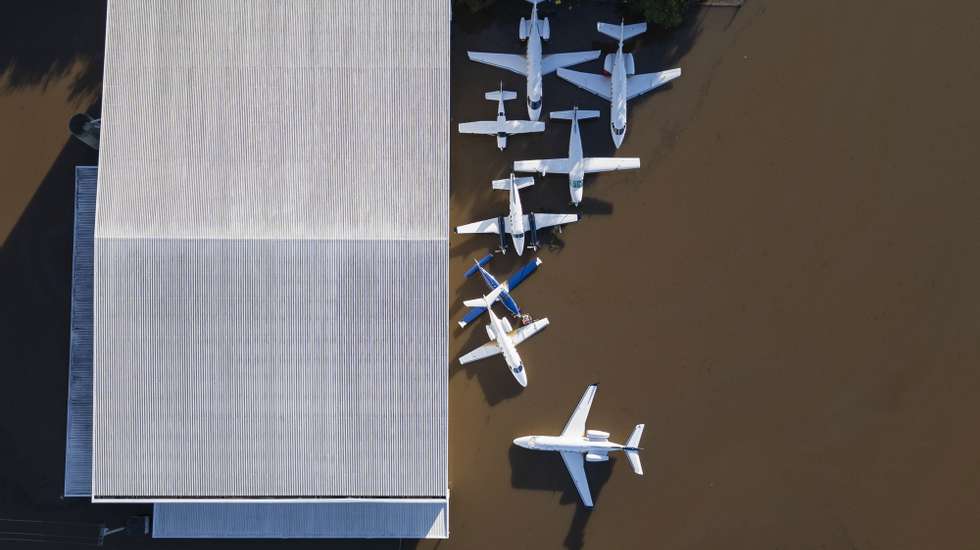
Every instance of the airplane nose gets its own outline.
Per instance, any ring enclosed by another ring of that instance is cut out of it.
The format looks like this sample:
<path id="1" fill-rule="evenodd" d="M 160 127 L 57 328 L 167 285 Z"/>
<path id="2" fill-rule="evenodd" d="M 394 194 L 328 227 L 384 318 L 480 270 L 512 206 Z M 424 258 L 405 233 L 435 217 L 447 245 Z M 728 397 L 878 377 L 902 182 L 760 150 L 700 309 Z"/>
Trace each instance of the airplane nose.
<path id="1" fill-rule="evenodd" d="M 581 188 L 577 188 L 572 190 L 572 202 L 576 207 L 581 203 L 583 196 L 583 192 Z"/>
<path id="2" fill-rule="evenodd" d="M 616 149 L 620 148 L 621 145 L 624 139 L 625 133 L 617 135 L 618 134 L 613 134 L 613 139 Z"/>
<path id="3" fill-rule="evenodd" d="M 516 375 L 517 380 L 522 387 L 527 387 L 528 381 L 527 383 L 526 369 L 522 369 L 521 372 Z"/>
<path id="4" fill-rule="evenodd" d="M 528 445 L 530 438 L 528 435 L 523 437 L 519 437 L 513 440 L 513 443 L 518 446 L 524 448 L 529 448 Z"/>
<path id="5" fill-rule="evenodd" d="M 540 117 L 541 109 L 540 107 L 536 109 L 533 109 L 529 107 L 528 109 L 529 117 L 531 121 L 538 121 Z"/>

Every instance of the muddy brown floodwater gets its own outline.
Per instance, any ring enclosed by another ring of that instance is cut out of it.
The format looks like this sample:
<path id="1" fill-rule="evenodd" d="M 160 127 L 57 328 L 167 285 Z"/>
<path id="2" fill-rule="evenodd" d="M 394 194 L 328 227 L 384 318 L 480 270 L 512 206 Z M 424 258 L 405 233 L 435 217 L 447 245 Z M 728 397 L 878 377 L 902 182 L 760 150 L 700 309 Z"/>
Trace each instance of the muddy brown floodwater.
<path id="1" fill-rule="evenodd" d="M 454 358 L 486 340 L 481 326 L 451 330 L 450 427 L 451 540 L 439 542 L 249 542 L 248 548 L 651 548 L 919 549 L 976 547 L 980 499 L 980 374 L 980 180 L 975 163 L 980 156 L 980 33 L 980 5 L 966 0 L 944 2 L 942 9 L 914 0 L 887 2 L 747 0 L 742 9 L 702 9 L 677 31 L 652 30 L 630 43 L 640 73 L 682 66 L 683 78 L 630 103 L 629 130 L 621 151 L 612 151 L 607 103 L 552 76 L 545 77 L 544 111 L 594 107 L 603 116 L 581 124 L 587 155 L 640 156 L 642 170 L 587 177 L 582 219 L 538 252 L 544 264 L 515 294 L 524 309 L 553 323 L 521 348 L 530 382 L 522 392 L 499 360 L 458 367 Z M 20 61 L 18 84 L 0 90 L 0 118 L 8 127 L 2 145 L 2 335 L 0 517 L 116 523 L 141 507 L 99 507 L 59 500 L 62 481 L 73 166 L 96 158 L 64 133 L 68 115 L 85 107 L 100 72 L 74 77 L 101 49 L 100 2 L 86 25 L 72 27 L 84 14 L 28 1 L 0 48 L 0 61 Z M 525 118 L 523 79 L 467 60 L 466 49 L 521 52 L 516 23 L 530 5 L 516 0 L 499 2 L 490 15 L 457 13 L 453 26 L 452 122 L 492 118 L 494 106 L 480 97 L 502 81 L 520 97 L 506 106 L 511 118 Z M 559 457 L 515 449 L 510 440 L 519 435 L 558 432 L 587 383 L 601 382 L 589 423 L 621 441 L 636 422 L 645 422 L 642 478 L 633 475 L 622 456 L 587 468 L 597 508 L 583 509 Z M 489 179 L 506 176 L 513 160 L 566 155 L 568 122 L 549 122 L 545 134 L 514 137 L 502 154 L 489 137 L 452 135 L 452 224 L 502 214 L 506 196 L 489 190 Z M 619 21 L 614 3 L 565 2 L 541 7 L 553 28 L 545 53 L 597 48 L 610 53 L 616 44 L 594 31 L 595 20 Z M 482 286 L 461 276 L 468 264 L 494 244 L 489 236 L 451 236 L 451 321 L 463 315 L 460 298 L 478 295 Z M 568 212 L 566 179 L 550 174 L 522 194 L 527 208 Z M 490 270 L 504 276 L 534 255 L 495 259 Z M 210 545 L 117 540 L 113 545 L 186 548 Z M 575 68 L 598 73 L 600 60 Z"/>

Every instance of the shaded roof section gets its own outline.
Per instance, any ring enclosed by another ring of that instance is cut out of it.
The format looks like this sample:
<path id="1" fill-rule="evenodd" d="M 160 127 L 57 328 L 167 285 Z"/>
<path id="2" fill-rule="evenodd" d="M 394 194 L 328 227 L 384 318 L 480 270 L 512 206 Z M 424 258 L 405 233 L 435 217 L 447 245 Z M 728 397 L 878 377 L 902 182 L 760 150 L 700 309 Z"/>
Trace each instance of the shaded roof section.
<path id="1" fill-rule="evenodd" d="M 447 291 L 448 233 L 449 1 L 339 1 L 119 1 L 109 4 L 95 243 L 93 457 L 93 499 L 365 497 L 444 497 L 447 493 Z"/>
<path id="2" fill-rule="evenodd" d="M 407 501 L 393 500 L 284 503 L 159 503 L 154 505 L 152 533 L 154 538 L 382 538 L 447 538 L 449 533 L 448 514 L 448 500 Z"/>
<path id="3" fill-rule="evenodd" d="M 197 0 L 188 2 L 154 1 L 109 2 L 103 140 L 105 152 L 100 159 L 100 189 L 97 234 L 101 237 L 411 239 L 444 238 L 448 222 L 448 107 L 449 0 L 408 2 L 328 0 L 221 2 Z"/>

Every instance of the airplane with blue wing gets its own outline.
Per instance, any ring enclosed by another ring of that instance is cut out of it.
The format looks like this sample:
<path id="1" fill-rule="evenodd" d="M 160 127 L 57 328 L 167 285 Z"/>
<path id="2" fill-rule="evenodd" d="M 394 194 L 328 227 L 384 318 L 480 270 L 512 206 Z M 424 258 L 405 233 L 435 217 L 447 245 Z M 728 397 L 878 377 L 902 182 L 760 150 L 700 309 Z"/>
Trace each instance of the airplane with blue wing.
<path id="1" fill-rule="evenodd" d="M 510 293 L 514 290 L 541 265 L 542 260 L 536 258 L 527 264 L 509 278 L 504 285 L 505 289 L 500 293 L 498 300 L 513 316 L 520 318 L 523 324 L 528 324 L 531 320 L 530 316 L 523 314 L 519 306 Z M 483 267 L 491 261 L 493 254 L 489 254 L 479 260 L 475 260 L 475 264 L 464 273 L 465 278 L 470 278 L 479 272 L 488 289 L 492 290 L 501 285 L 493 275 Z M 466 315 L 457 323 L 463 328 L 486 312 L 486 308 L 481 306 L 470 308 Z"/>

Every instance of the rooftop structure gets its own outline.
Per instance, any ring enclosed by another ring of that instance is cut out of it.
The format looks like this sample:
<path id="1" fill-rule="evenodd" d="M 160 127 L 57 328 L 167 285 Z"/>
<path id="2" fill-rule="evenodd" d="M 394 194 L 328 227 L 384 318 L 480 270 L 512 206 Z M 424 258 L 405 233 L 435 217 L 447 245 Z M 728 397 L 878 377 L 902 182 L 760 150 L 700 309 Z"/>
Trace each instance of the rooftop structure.
<path id="1" fill-rule="evenodd" d="M 231 3 L 196 0 L 189 2 L 109 1 L 94 258 L 93 394 L 91 495 L 93 500 L 157 502 L 161 536 L 447 536 L 447 347 L 449 2 L 256 1 Z M 304 520 L 267 510 L 280 503 L 304 504 Z M 208 516 L 227 525 L 249 526 L 245 531 L 200 524 Z M 357 515 L 376 519 L 352 530 L 349 519 Z M 271 519 L 262 527 L 246 520 L 257 512 Z"/>

